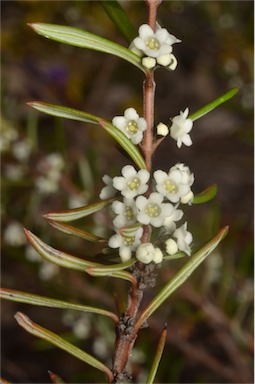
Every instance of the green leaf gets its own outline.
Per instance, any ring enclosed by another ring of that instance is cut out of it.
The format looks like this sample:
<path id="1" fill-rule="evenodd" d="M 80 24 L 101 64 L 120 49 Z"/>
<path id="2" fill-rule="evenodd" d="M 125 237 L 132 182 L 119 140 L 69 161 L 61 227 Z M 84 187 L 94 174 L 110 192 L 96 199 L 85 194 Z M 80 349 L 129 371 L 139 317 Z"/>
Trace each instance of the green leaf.
<path id="1" fill-rule="evenodd" d="M 92 276 L 98 276 L 96 277 L 103 276 L 109 276 L 126 280 L 131 282 L 132 283 L 135 281 L 133 275 L 128 272 L 123 270 L 133 265 L 138 261 L 134 259 L 131 259 L 130 261 L 123 263 L 112 265 L 106 266 L 102 265 L 101 267 L 91 267 L 87 269 L 86 270 L 87 273 Z"/>
<path id="2" fill-rule="evenodd" d="M 59 25 L 40 23 L 30 23 L 29 26 L 36 32 L 41 35 L 45 37 L 62 43 L 80 47 L 82 48 L 86 48 L 114 55 L 123 59 L 129 62 L 144 72 L 145 70 L 141 63 L 141 60 L 139 56 L 135 54 L 130 50 L 122 46 L 111 41 L 86 31 L 75 28 Z"/>
<path id="3" fill-rule="evenodd" d="M 158 368 L 163 352 L 166 340 L 167 334 L 166 326 L 165 326 L 161 334 L 160 338 L 155 355 L 148 378 L 146 384 L 153 384 Z"/>
<path id="4" fill-rule="evenodd" d="M 77 208 L 67 210 L 63 210 L 54 212 L 47 213 L 42 216 L 48 220 L 51 220 L 61 222 L 69 222 L 77 220 L 92 214 L 100 210 L 111 203 L 114 199 L 109 199 L 107 200 L 106 200 L 95 203 L 85 206 Z"/>
<path id="5" fill-rule="evenodd" d="M 101 1 L 101 4 L 104 9 L 114 24 L 118 29 L 129 44 L 130 44 L 137 35 L 136 29 L 134 27 L 127 15 L 125 11 L 122 7 L 119 2 L 114 0 L 109 1 L 107 0 L 103 0 L 105 1 Z"/>
<path id="6" fill-rule="evenodd" d="M 200 109 L 196 112 L 188 116 L 188 117 L 194 121 L 203 116 L 209 112 L 214 109 L 218 106 L 230 99 L 237 94 L 238 90 L 238 88 L 233 88 L 223 95 L 207 105 Z"/>
<path id="7" fill-rule="evenodd" d="M 72 226 L 48 219 L 48 223 L 53 227 L 66 234 L 71 235 L 82 238 L 89 241 L 94 242 L 99 242 L 103 243 L 107 241 L 101 237 L 95 235 L 87 232 L 83 230 L 78 229 Z"/>
<path id="8" fill-rule="evenodd" d="M 105 365 L 95 358 L 89 354 L 70 343 L 65 340 L 56 334 L 50 331 L 31 321 L 29 317 L 24 314 L 20 312 L 15 313 L 15 318 L 19 325 L 31 334 L 39 338 L 47 341 L 72 355 L 78 359 L 86 363 L 103 372 L 107 375 L 109 382 L 112 382 L 113 376 L 112 372 Z"/>
<path id="9" fill-rule="evenodd" d="M 228 227 L 225 227 L 216 235 L 204 246 L 190 258 L 190 259 L 176 274 L 165 286 L 159 293 L 151 302 L 144 311 L 141 316 L 138 320 L 135 326 L 135 329 L 139 329 L 142 324 L 151 316 L 164 301 L 168 299 L 171 294 L 175 292 L 177 288 L 183 284 L 189 277 L 193 272 L 205 259 L 216 247 L 220 242 L 226 235 L 228 231 Z"/>
<path id="10" fill-rule="evenodd" d="M 76 270 L 85 272 L 86 269 L 92 267 L 101 267 L 101 264 L 96 263 L 82 259 L 76 257 L 56 249 L 50 246 L 42 241 L 38 237 L 28 230 L 24 228 L 25 234 L 29 242 L 42 257 L 53 263 L 63 267 Z"/>
<path id="11" fill-rule="evenodd" d="M 69 119 L 83 122 L 87 122 L 101 125 L 121 146 L 129 155 L 140 169 L 147 169 L 143 158 L 137 147 L 136 147 L 126 135 L 108 121 L 105 120 L 100 117 L 83 112 L 72 108 L 55 105 L 37 101 L 29 102 L 28 105 L 41 112 L 54 116 L 61 117 Z"/>
<path id="12" fill-rule="evenodd" d="M 42 306 L 47 307 L 63 309 L 76 310 L 84 312 L 94 313 L 110 317 L 116 322 L 118 322 L 118 317 L 114 313 L 98 308 L 83 305 L 74 303 L 67 302 L 62 300 L 55 299 L 29 293 L 16 290 L 1 288 L 0 291 L 0 298 L 11 301 L 24 303 L 32 305 Z"/>
<path id="13" fill-rule="evenodd" d="M 124 227 L 120 228 L 119 231 L 122 236 L 127 237 L 133 236 L 134 234 L 137 230 L 138 229 L 143 225 L 139 223 L 137 223 Z"/>
<path id="14" fill-rule="evenodd" d="M 193 204 L 199 204 L 207 202 L 211 200 L 216 196 L 218 191 L 217 186 L 216 184 L 213 184 L 200 193 L 194 196 Z"/>

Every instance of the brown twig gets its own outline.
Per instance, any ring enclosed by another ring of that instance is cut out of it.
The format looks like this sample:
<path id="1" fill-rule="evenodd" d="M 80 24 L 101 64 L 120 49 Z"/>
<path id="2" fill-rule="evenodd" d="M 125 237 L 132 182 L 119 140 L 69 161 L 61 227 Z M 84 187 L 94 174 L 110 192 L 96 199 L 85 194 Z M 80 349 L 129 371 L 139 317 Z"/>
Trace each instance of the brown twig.
<path id="1" fill-rule="evenodd" d="M 116 328 L 116 339 L 115 350 L 113 360 L 113 369 L 112 371 L 114 376 L 113 383 L 120 383 L 127 382 L 128 378 L 127 372 L 125 371 L 127 363 L 137 336 L 138 330 L 134 332 L 134 325 L 136 321 L 136 317 L 143 297 L 143 292 L 146 286 L 145 281 L 145 277 L 152 275 L 153 268 L 149 269 L 140 263 L 137 264 L 133 272 L 137 279 L 137 285 L 133 285 L 130 290 L 128 297 L 128 302 L 126 311 L 120 318 L 119 324 Z M 147 128 L 145 132 L 143 142 L 141 146 L 144 156 L 146 167 L 150 173 L 152 166 L 153 144 L 154 112 L 155 90 L 154 73 L 152 69 L 146 72 L 143 90 L 144 112 L 144 117 L 147 123 Z M 145 0 L 149 10 L 148 23 L 154 31 L 155 30 L 156 24 L 157 9 L 162 0 Z M 149 226 L 144 226 L 144 232 L 141 240 L 143 243 L 150 241 L 151 230 Z M 150 192 L 150 186 L 147 193 L 147 196 Z"/>

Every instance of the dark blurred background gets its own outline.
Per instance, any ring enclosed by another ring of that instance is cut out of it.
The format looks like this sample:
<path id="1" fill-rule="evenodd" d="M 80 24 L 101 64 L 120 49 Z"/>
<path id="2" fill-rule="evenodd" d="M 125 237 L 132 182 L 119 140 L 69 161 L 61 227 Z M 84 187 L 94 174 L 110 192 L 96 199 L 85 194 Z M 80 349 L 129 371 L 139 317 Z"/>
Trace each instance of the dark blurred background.
<path id="1" fill-rule="evenodd" d="M 179 149 L 170 138 L 166 138 L 159 148 L 153 167 L 167 170 L 178 161 L 186 163 L 195 174 L 194 192 L 198 193 L 212 183 L 217 183 L 219 191 L 217 196 L 212 202 L 199 206 L 188 207 L 189 227 L 193 234 L 195 246 L 203 243 L 223 226 L 230 225 L 229 235 L 185 285 L 168 300 L 150 321 L 150 327 L 142 331 L 137 341 L 132 361 L 133 381 L 137 383 L 145 382 L 161 330 L 167 321 L 169 330 L 167 343 L 156 381 L 162 383 L 253 383 L 253 126 L 253 1 L 163 1 L 158 13 L 158 22 L 183 42 L 174 46 L 174 53 L 178 59 L 178 67 L 173 73 L 162 69 L 156 71 L 156 122 L 168 123 L 169 119 L 188 107 L 192 113 L 233 87 L 239 87 L 239 93 L 232 99 L 196 122 L 192 131 L 193 146 Z M 119 151 L 112 139 L 98 127 L 52 118 L 31 110 L 25 103 L 32 100 L 41 100 L 76 108 L 110 119 L 116 115 L 121 115 L 127 107 L 134 106 L 142 115 L 142 74 L 128 63 L 109 55 L 60 44 L 38 36 L 26 24 L 30 22 L 47 22 L 78 27 L 125 45 L 124 41 L 98 1 L 1 1 L 2 31 L 2 102 L 0 147 L 2 158 L 2 197 L 1 202 L 2 224 L 2 286 L 115 310 L 114 291 L 124 298 L 128 288 L 126 283 L 104 278 L 94 278 L 59 268 L 41 260 L 26 243 L 22 230 L 24 225 L 49 244 L 82 257 L 95 255 L 94 245 L 62 235 L 47 225 L 41 215 L 52 210 L 64 209 L 84 205 L 95 200 L 102 187 L 101 177 L 106 173 L 112 176 L 118 174 L 122 166 L 129 162 Z M 114 337 L 112 324 L 104 318 L 7 302 L 2 302 L 2 377 L 14 383 L 49 383 L 48 370 L 55 372 L 67 382 L 84 383 L 105 381 L 101 374 L 65 353 L 37 340 L 19 327 L 12 316 L 19 310 L 29 315 L 33 320 L 66 338 L 110 365 Z M 136 29 L 147 20 L 147 10 L 144 1 L 121 1 Z M 146 294 L 145 303 L 151 299 L 185 261 L 166 262 L 160 271 L 156 288 Z M 107 214 L 102 211 L 91 219 L 81 222 L 81 226 L 106 236 Z"/>

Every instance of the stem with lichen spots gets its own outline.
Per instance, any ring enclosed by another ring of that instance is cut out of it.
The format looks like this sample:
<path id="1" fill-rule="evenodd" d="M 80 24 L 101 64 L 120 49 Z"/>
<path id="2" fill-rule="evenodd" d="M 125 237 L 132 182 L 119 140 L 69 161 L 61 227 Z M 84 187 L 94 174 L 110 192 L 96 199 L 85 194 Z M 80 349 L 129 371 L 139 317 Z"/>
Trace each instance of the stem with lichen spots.
<path id="1" fill-rule="evenodd" d="M 136 264 L 134 271 L 134 276 L 137 276 L 137 284 L 132 286 L 128 295 L 128 302 L 126 312 L 119 318 L 119 323 L 116 327 L 116 338 L 115 349 L 113 359 L 113 383 L 120 384 L 128 381 L 128 375 L 125 370 L 137 336 L 138 330 L 134 332 L 134 326 L 146 284 L 144 284 L 144 277 L 151 272 L 140 262 Z M 141 148 L 143 152 L 147 170 L 151 173 L 152 167 L 152 157 L 154 149 L 153 142 L 154 114 L 155 90 L 154 73 L 153 69 L 147 71 L 144 83 L 143 90 L 144 116 L 147 123 L 147 128 L 145 132 L 143 141 Z M 157 10 L 162 0 L 145 0 L 149 10 L 148 23 L 155 32 L 156 23 Z M 144 232 L 141 241 L 144 243 L 150 241 L 151 229 L 148 225 L 144 227 Z M 146 194 L 148 196 L 151 190 L 150 186 Z"/>

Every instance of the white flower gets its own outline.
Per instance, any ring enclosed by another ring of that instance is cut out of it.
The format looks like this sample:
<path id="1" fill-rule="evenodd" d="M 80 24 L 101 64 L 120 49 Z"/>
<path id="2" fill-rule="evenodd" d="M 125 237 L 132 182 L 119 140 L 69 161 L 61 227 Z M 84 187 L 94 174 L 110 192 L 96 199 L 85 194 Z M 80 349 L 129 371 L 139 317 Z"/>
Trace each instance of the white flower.
<path id="1" fill-rule="evenodd" d="M 138 195 L 145 193 L 147 191 L 148 187 L 147 183 L 149 179 L 150 175 L 148 171 L 144 169 L 140 170 L 137 172 L 134 167 L 130 165 L 127 165 L 122 168 L 121 174 L 122 172 L 123 177 L 113 177 L 113 187 L 120 191 L 123 196 L 129 199 L 131 199 Z"/>
<path id="2" fill-rule="evenodd" d="M 57 191 L 59 187 L 58 183 L 55 181 L 43 176 L 38 176 L 35 181 L 35 185 L 39 192 L 47 194 L 48 193 L 53 193 Z"/>
<path id="3" fill-rule="evenodd" d="M 169 130 L 167 126 L 168 125 L 162 124 L 164 123 L 159 123 L 157 126 L 157 135 L 163 136 L 167 136 L 169 132 Z"/>
<path id="4" fill-rule="evenodd" d="M 103 181 L 106 185 L 101 191 L 99 195 L 100 199 L 105 200 L 114 197 L 117 191 L 116 190 L 113 186 L 113 179 L 107 175 L 104 175 L 102 179 Z"/>
<path id="5" fill-rule="evenodd" d="M 162 226 L 164 222 L 166 217 L 171 215 L 174 209 L 171 203 L 162 203 L 164 198 L 161 194 L 154 192 L 150 194 L 148 199 L 143 196 L 139 196 L 136 201 L 136 205 L 138 210 L 137 219 L 140 223 L 147 225 L 150 224 L 154 226 L 154 227 L 158 227 Z"/>
<path id="6" fill-rule="evenodd" d="M 148 264 L 153 260 L 155 251 L 154 246 L 150 243 L 143 243 L 139 245 L 136 251 L 136 258 L 141 262 L 145 264 Z"/>
<path id="7" fill-rule="evenodd" d="M 172 232 L 175 231 L 176 227 L 176 226 L 175 222 L 181 220 L 181 217 L 182 219 L 184 213 L 183 211 L 178 209 L 174 209 L 171 215 L 165 218 L 164 224 L 163 224 L 166 228 L 168 232 Z"/>
<path id="8" fill-rule="evenodd" d="M 45 260 L 43 260 L 40 267 L 39 272 L 39 278 L 44 281 L 46 281 L 50 279 L 56 275 L 59 271 L 59 266 Z"/>
<path id="9" fill-rule="evenodd" d="M 161 55 L 161 56 L 157 58 L 157 63 L 165 67 L 166 67 L 171 70 L 175 70 L 177 66 L 177 61 L 176 57 L 172 54 L 168 54 L 166 55 Z"/>
<path id="10" fill-rule="evenodd" d="M 163 255 L 162 251 L 158 248 L 155 248 L 153 260 L 154 263 L 157 264 L 161 263 L 163 259 Z"/>
<path id="11" fill-rule="evenodd" d="M 194 198 L 194 194 L 191 190 L 189 193 L 181 198 L 181 203 L 184 204 L 188 204 L 190 205 L 193 201 Z"/>
<path id="12" fill-rule="evenodd" d="M 132 251 L 135 251 L 140 242 L 143 232 L 143 228 L 139 228 L 134 234 L 133 236 L 127 237 L 122 236 L 120 233 L 117 233 L 110 238 L 108 242 L 108 245 L 112 248 L 119 248 L 119 254 L 123 262 L 130 260 L 132 255 Z"/>
<path id="13" fill-rule="evenodd" d="M 21 224 L 20 224 L 17 222 L 12 222 L 6 227 L 3 234 L 5 243 L 10 246 L 16 246 L 18 247 L 24 245 L 26 242 L 26 238 L 23 230 Z"/>
<path id="14" fill-rule="evenodd" d="M 165 242 L 166 248 L 166 252 L 170 255 L 175 255 L 173 254 L 177 253 L 178 249 L 177 243 L 172 239 L 171 238 L 169 239 Z"/>
<path id="15" fill-rule="evenodd" d="M 137 37 L 133 40 L 133 44 L 138 50 L 142 51 L 144 55 L 150 57 L 157 58 L 163 55 L 169 55 L 172 51 L 172 44 L 179 42 L 181 41 L 172 35 L 164 28 L 159 27 L 155 33 L 149 25 L 144 24 L 139 27 L 139 37 Z"/>
<path id="16" fill-rule="evenodd" d="M 163 255 L 162 251 L 158 248 L 154 248 L 154 246 L 150 243 L 143 243 L 139 245 L 136 251 L 136 258 L 141 262 L 145 264 L 148 264 L 153 261 L 156 265 L 157 264 L 161 263 L 163 259 Z"/>
<path id="17" fill-rule="evenodd" d="M 31 152 L 32 146 L 30 141 L 28 140 L 21 140 L 23 141 L 19 141 L 13 144 L 12 151 L 13 154 L 15 158 L 22 162 L 27 160 L 29 157 Z"/>
<path id="18" fill-rule="evenodd" d="M 185 222 L 180 228 L 176 229 L 173 235 L 177 240 L 178 249 L 184 252 L 190 256 L 191 252 L 191 250 L 189 246 L 191 243 L 193 239 L 192 235 L 191 233 L 187 231 L 187 222 Z"/>
<path id="19" fill-rule="evenodd" d="M 142 60 L 142 64 L 145 68 L 150 69 L 154 68 L 156 66 L 156 62 L 157 63 L 155 58 L 149 57 L 144 57 Z"/>
<path id="20" fill-rule="evenodd" d="M 114 201 L 112 204 L 112 208 L 113 210 L 117 215 L 115 219 L 113 221 L 113 225 L 117 228 L 121 228 L 125 226 L 134 224 L 136 221 L 137 207 L 136 209 L 135 201 L 132 199 L 125 199 L 125 197 L 123 202 L 118 201 Z"/>
<path id="21" fill-rule="evenodd" d="M 179 202 L 182 197 L 187 195 L 190 191 L 190 187 L 194 181 L 194 177 L 191 173 L 188 167 L 181 163 L 178 163 L 169 170 L 168 175 L 165 171 L 159 170 L 154 172 L 154 178 L 157 184 L 156 187 L 157 191 L 167 198 L 172 202 L 175 203 Z"/>
<path id="22" fill-rule="evenodd" d="M 141 142 L 143 138 L 143 132 L 146 130 L 147 126 L 146 120 L 142 117 L 140 117 L 134 108 L 129 108 L 124 111 L 124 116 L 115 116 L 112 121 L 112 124 L 119 129 L 135 144 L 137 144 Z"/>
<path id="23" fill-rule="evenodd" d="M 15 164 L 7 164 L 5 167 L 5 175 L 8 180 L 15 181 L 20 181 L 25 175 L 25 169 L 23 165 Z"/>
<path id="24" fill-rule="evenodd" d="M 177 145 L 179 149 L 184 143 L 187 146 L 191 146 L 192 142 L 189 133 L 193 127 L 193 123 L 192 119 L 187 118 L 189 111 L 187 107 L 184 112 L 180 111 L 180 115 L 176 116 L 172 119 L 172 125 L 170 128 L 170 134 L 173 139 L 177 141 Z"/>

